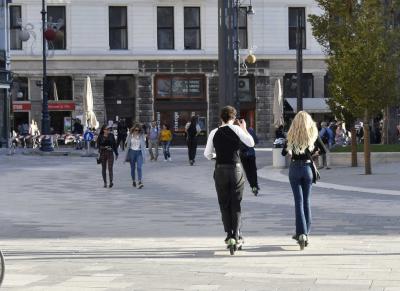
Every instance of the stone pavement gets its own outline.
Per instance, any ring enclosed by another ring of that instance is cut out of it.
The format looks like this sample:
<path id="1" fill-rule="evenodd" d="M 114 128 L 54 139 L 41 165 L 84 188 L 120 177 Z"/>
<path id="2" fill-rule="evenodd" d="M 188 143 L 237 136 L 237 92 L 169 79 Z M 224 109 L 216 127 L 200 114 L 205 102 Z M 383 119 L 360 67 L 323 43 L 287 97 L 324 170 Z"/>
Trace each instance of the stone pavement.
<path id="1" fill-rule="evenodd" d="M 243 203 L 243 231 L 246 241 L 243 251 L 232 257 L 224 247 L 224 236 L 212 178 L 212 164 L 198 155 L 198 162 L 193 168 L 187 164 L 185 150 L 172 149 L 172 162 L 145 163 L 145 188 L 140 190 L 132 188 L 129 176 L 129 166 L 118 159 L 115 169 L 115 187 L 107 190 L 102 187 L 100 169 L 93 158 L 68 157 L 12 156 L 0 155 L 0 203 L 3 207 L 0 213 L 0 247 L 5 252 L 7 268 L 3 290 L 357 290 L 400 291 L 400 195 L 343 190 L 315 186 L 313 193 L 313 228 L 310 246 L 302 253 L 290 237 L 294 230 L 293 198 L 283 171 L 271 169 L 271 153 L 267 150 L 258 152 L 261 192 L 260 197 L 254 197 L 247 185 Z M 336 183 L 337 176 L 348 169 L 334 169 L 329 171 L 323 170 L 323 182 Z M 381 181 L 386 175 L 368 176 L 374 188 L 395 191 L 395 183 L 386 189 Z M 352 180 L 356 172 L 348 172 L 344 185 Z"/>

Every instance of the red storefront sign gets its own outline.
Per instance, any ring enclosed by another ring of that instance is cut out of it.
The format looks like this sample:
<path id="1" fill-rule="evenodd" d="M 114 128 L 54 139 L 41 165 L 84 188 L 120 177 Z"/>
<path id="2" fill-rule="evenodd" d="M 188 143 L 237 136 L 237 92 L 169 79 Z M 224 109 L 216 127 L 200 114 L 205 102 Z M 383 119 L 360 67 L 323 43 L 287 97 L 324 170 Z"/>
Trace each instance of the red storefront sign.
<path id="1" fill-rule="evenodd" d="M 75 103 L 73 102 L 64 103 L 58 102 L 57 103 L 53 102 L 48 104 L 48 109 L 52 111 L 71 111 L 75 110 Z"/>
<path id="2" fill-rule="evenodd" d="M 12 105 L 13 110 L 14 112 L 25 111 L 30 111 L 31 109 L 31 103 L 22 103 L 16 102 L 14 101 Z"/>

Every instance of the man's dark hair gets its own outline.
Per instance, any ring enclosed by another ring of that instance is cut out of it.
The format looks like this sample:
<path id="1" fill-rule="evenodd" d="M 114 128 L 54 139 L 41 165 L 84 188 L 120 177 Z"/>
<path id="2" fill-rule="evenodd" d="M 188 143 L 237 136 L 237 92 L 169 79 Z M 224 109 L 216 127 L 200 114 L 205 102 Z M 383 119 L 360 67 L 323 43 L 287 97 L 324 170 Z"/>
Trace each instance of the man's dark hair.
<path id="1" fill-rule="evenodd" d="M 233 107 L 228 105 L 223 108 L 222 109 L 220 114 L 220 118 L 226 123 L 230 120 L 234 120 L 236 117 L 236 113 L 237 115 L 236 109 Z"/>

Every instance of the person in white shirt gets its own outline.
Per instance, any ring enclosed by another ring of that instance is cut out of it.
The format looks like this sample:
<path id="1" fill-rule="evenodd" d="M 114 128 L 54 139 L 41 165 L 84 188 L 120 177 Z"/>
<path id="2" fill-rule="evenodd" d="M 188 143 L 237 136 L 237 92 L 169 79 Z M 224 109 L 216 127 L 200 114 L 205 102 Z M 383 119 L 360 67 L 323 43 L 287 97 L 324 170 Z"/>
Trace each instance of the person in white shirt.
<path id="1" fill-rule="evenodd" d="M 142 177 L 143 179 L 142 172 L 142 167 L 145 161 L 146 155 L 146 147 L 145 136 L 142 131 L 142 126 L 137 123 L 131 129 L 129 134 L 127 138 L 127 148 L 128 150 L 125 158 L 125 162 L 130 162 L 131 170 L 132 183 L 133 187 L 137 187 L 139 189 L 143 188 Z M 136 168 L 138 175 L 138 183 L 136 183 Z"/>
<path id="2" fill-rule="evenodd" d="M 243 239 L 240 233 L 241 219 L 241 203 L 245 180 L 240 162 L 239 151 L 241 142 L 250 147 L 254 147 L 254 142 L 253 138 L 248 132 L 246 128 L 246 122 L 243 120 L 239 120 L 238 125 L 234 125 L 236 117 L 236 110 L 231 106 L 226 106 L 221 111 L 220 117 L 222 124 L 219 128 L 212 130 L 209 135 L 204 153 L 204 155 L 208 160 L 215 159 L 216 161 L 214 175 L 215 184 L 224 228 L 227 235 L 225 243 L 234 239 L 237 247 L 240 248 L 243 242 Z"/>

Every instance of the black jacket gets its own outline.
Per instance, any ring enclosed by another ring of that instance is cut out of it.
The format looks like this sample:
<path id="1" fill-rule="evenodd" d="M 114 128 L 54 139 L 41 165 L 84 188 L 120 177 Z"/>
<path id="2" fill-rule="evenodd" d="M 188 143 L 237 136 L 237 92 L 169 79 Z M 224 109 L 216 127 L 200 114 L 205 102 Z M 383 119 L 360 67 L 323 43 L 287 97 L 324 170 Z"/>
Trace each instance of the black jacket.
<path id="1" fill-rule="evenodd" d="M 115 155 L 119 156 L 118 155 L 118 150 L 114 135 L 110 133 L 109 133 L 107 137 L 103 137 L 105 136 L 103 134 L 99 135 L 98 139 L 97 140 L 97 144 L 99 151 L 104 150 L 110 149 L 110 150 L 114 151 Z"/>

